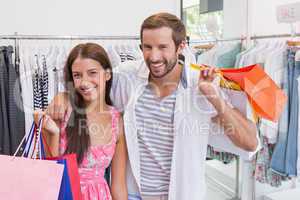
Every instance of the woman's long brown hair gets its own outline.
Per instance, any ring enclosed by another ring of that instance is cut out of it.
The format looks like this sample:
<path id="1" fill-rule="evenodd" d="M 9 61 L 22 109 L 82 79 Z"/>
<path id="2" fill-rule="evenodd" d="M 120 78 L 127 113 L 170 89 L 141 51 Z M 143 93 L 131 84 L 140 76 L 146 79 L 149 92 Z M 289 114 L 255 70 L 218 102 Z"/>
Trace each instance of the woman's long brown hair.
<path id="1" fill-rule="evenodd" d="M 112 105 L 110 97 L 110 93 L 112 82 L 112 69 L 110 61 L 108 56 L 105 50 L 100 45 L 93 43 L 87 43 L 83 44 L 80 44 L 74 47 L 71 51 L 68 57 L 66 64 L 64 68 L 65 81 L 65 85 L 69 95 L 69 99 L 71 103 L 72 107 L 72 113 L 70 117 L 66 128 L 67 138 L 67 145 L 66 149 L 65 154 L 76 153 L 79 165 L 82 161 L 82 160 L 90 145 L 90 137 L 88 132 L 86 111 L 84 101 L 81 95 L 76 91 L 74 87 L 74 83 L 72 73 L 72 67 L 73 63 L 78 57 L 83 58 L 87 58 L 92 59 L 100 63 L 104 69 L 111 73 L 111 78 L 106 82 L 105 95 L 105 101 L 107 105 Z"/>

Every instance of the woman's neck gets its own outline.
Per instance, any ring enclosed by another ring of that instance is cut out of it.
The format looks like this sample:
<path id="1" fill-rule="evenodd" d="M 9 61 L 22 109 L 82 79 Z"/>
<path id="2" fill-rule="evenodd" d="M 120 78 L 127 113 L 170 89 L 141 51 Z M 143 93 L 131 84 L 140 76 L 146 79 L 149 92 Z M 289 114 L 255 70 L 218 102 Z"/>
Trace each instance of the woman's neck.
<path id="1" fill-rule="evenodd" d="M 105 102 L 104 98 L 103 100 L 98 99 L 96 100 L 95 101 L 86 103 L 86 114 L 98 113 L 102 113 L 108 111 L 109 109 L 109 105 Z"/>

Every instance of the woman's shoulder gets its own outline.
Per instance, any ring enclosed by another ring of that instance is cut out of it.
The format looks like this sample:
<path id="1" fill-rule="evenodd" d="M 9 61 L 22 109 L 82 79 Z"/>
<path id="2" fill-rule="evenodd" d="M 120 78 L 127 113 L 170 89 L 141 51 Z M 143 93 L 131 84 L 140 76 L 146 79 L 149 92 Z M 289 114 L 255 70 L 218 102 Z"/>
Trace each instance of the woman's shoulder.
<path id="1" fill-rule="evenodd" d="M 110 110 L 113 115 L 117 117 L 119 117 L 121 112 L 117 109 L 118 108 L 114 106 L 110 106 Z"/>

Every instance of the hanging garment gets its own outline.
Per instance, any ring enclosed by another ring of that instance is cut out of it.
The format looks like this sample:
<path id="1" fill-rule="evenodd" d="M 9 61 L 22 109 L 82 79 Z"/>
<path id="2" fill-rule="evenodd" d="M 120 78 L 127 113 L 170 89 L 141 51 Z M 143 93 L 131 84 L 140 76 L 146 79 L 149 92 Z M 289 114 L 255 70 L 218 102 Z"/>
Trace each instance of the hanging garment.
<path id="1" fill-rule="evenodd" d="M 197 64 L 204 64 L 212 66 L 216 66 L 222 68 L 233 68 L 235 64 L 236 60 L 236 56 L 241 52 L 241 43 L 226 43 L 222 44 L 216 44 L 214 47 L 198 56 L 197 59 Z"/>
<path id="2" fill-rule="evenodd" d="M 140 50 L 138 45 L 136 44 L 124 44 L 118 43 L 120 44 L 109 45 L 106 49 L 112 65 L 112 67 L 115 67 L 119 65 L 123 62 L 128 61 L 132 61 L 139 60 L 143 58 L 142 53 Z"/>
<path id="3" fill-rule="evenodd" d="M 299 176 L 300 172 L 300 154 L 298 151 L 297 155 L 297 176 Z M 298 139 L 297 141 L 298 145 L 297 146 L 297 150 L 299 150 L 300 148 L 300 139 L 299 135 L 298 135 Z M 298 94 L 300 94 L 300 77 L 298 77 Z M 298 112 L 298 125 L 300 124 L 300 112 Z M 300 132 L 300 126 L 298 126 L 298 134 L 299 134 Z M 300 104 L 300 98 L 298 99 L 299 101 L 299 106 Z"/>
<path id="4" fill-rule="evenodd" d="M 40 58 L 40 56 L 36 54 L 35 56 L 36 58 L 36 64 L 37 66 L 34 73 L 33 82 L 33 92 L 34 104 L 34 108 L 35 110 L 39 109 L 44 110 L 47 108 L 48 104 L 48 73 L 47 68 L 46 59 L 45 55 L 42 55 L 42 61 L 41 59 L 42 67 L 41 69 L 39 62 L 40 63 L 41 56 Z"/>
<path id="5" fill-rule="evenodd" d="M 225 164 L 231 163 L 236 157 L 236 155 L 231 153 L 224 152 L 215 150 L 213 146 L 208 145 L 207 150 L 207 158 L 209 159 L 213 159 L 221 161 Z"/>
<path id="6" fill-rule="evenodd" d="M 34 107 L 33 104 L 33 96 L 32 91 L 33 93 L 33 87 L 32 76 L 33 72 L 31 66 L 32 66 L 28 54 L 28 50 L 24 48 L 23 47 L 22 42 L 20 45 L 20 78 L 22 90 L 23 108 L 24 106 L 25 112 L 25 134 L 29 133 L 30 130 L 33 122 L 33 118 L 32 113 Z"/>
<path id="7" fill-rule="evenodd" d="M 297 79 L 300 75 L 300 63 L 298 60 L 294 65 L 292 71 L 293 69 L 292 84 L 292 93 L 290 94 L 291 102 L 291 107 L 289 119 L 288 138 L 287 142 L 286 159 L 286 173 L 290 176 L 297 176 L 297 154 L 298 128 L 299 124 L 298 123 L 299 101 L 298 87 L 298 83 Z"/>
<path id="8" fill-rule="evenodd" d="M 21 95 L 20 90 L 20 86 L 18 78 L 12 60 L 13 46 L 6 47 L 0 47 L 0 107 L 1 113 L 0 118 L 0 154 L 10 155 L 15 152 L 23 137 L 25 133 L 25 124 L 23 104 Z"/>
<path id="9" fill-rule="evenodd" d="M 34 70 L 33 79 L 32 78 L 33 84 L 33 90 L 34 110 L 42 109 L 42 104 L 41 87 L 41 81 L 42 83 L 40 76 L 41 78 L 41 73 L 39 68 L 38 68 Z"/>
<path id="10" fill-rule="evenodd" d="M 219 56 L 218 55 L 216 66 L 224 68 L 232 68 L 234 66 L 236 59 L 237 54 L 241 52 L 241 43 L 237 43 L 232 45 L 229 50 Z"/>
<path id="11" fill-rule="evenodd" d="M 123 53 L 122 51 L 119 55 L 121 59 L 121 62 L 129 61 L 133 61 L 137 59 L 132 55 L 128 53 Z"/>
<path id="12" fill-rule="evenodd" d="M 287 65 L 285 73 L 286 79 L 284 80 L 289 80 L 284 84 L 284 88 L 288 95 L 288 103 L 285 108 L 283 115 L 279 122 L 279 133 L 278 140 L 275 147 L 271 162 L 271 168 L 278 173 L 287 176 L 293 176 L 297 175 L 297 152 L 298 130 L 298 112 L 299 108 L 298 95 L 298 86 L 297 79 L 300 74 L 300 62 L 295 62 L 295 49 L 287 49 Z"/>
<path id="13" fill-rule="evenodd" d="M 273 144 L 269 144 L 267 138 L 263 136 L 261 136 L 261 140 L 262 146 L 261 150 L 257 153 L 256 158 L 254 161 L 254 171 L 253 173 L 256 181 L 263 183 L 269 184 L 274 187 L 278 187 L 281 186 L 283 180 L 287 179 L 273 171 L 270 167 L 270 160 L 273 152 L 274 146 Z"/>
<path id="14" fill-rule="evenodd" d="M 283 45 L 274 51 L 273 51 L 269 54 L 265 60 L 264 70 L 270 77 L 280 88 L 284 88 L 284 80 L 284 68 L 287 66 L 283 63 L 286 57 L 286 46 L 284 42 Z M 273 122 L 268 120 L 262 119 L 261 121 L 261 125 L 260 129 L 263 136 L 267 137 L 269 142 L 273 144 L 275 144 L 277 141 L 279 130 L 279 122 Z M 281 117 L 285 114 L 283 113 L 282 113 Z"/>
<path id="15" fill-rule="evenodd" d="M 59 81 L 58 71 L 56 67 L 53 69 L 54 77 L 54 93 L 57 94 L 59 90 L 58 80 Z"/>
<path id="16" fill-rule="evenodd" d="M 45 110 L 47 108 L 48 104 L 48 75 L 46 59 L 45 55 L 43 55 L 43 62 L 42 60 L 43 65 L 42 80 L 41 88 L 42 94 L 42 109 Z"/>

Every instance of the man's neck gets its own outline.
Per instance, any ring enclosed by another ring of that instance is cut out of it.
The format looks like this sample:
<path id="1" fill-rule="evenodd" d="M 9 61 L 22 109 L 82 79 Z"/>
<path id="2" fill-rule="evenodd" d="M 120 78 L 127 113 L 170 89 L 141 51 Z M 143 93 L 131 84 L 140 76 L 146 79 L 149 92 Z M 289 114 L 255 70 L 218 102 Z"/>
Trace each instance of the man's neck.
<path id="1" fill-rule="evenodd" d="M 150 76 L 149 84 L 155 93 L 157 97 L 162 98 L 168 96 L 174 92 L 177 88 L 181 78 L 181 74 L 183 69 L 183 66 L 179 64 L 176 64 L 176 65 L 172 71 L 168 74 L 165 76 L 161 78 L 154 78 Z"/>

